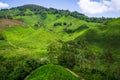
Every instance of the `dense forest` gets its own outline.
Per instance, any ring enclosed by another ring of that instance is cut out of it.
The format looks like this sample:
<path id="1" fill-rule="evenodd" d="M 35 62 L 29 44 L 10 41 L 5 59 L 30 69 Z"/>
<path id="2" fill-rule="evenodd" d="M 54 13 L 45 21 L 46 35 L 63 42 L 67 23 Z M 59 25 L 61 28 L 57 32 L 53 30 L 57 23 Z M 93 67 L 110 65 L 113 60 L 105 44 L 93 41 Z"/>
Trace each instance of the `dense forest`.
<path id="1" fill-rule="evenodd" d="M 36 5 L 31 4 L 27 5 L 16 7 L 9 9 L 4 9 L 0 10 L 0 80 L 119 80 L 120 78 L 120 18 L 107 18 L 103 17 L 99 18 L 93 17 L 89 17 L 83 14 L 76 12 L 71 12 L 68 10 L 59 10 L 52 8 L 47 8 Z"/>

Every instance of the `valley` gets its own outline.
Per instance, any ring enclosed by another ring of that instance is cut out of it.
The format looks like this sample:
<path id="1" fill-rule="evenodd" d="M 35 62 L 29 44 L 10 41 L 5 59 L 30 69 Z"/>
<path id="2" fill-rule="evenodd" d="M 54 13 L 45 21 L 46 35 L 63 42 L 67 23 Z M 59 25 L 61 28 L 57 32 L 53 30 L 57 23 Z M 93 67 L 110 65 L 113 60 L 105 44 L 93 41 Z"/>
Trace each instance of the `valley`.
<path id="1" fill-rule="evenodd" d="M 101 17 L 103 18 L 88 17 L 83 14 L 76 12 L 71 12 L 67 10 L 59 10 L 52 8 L 46 8 L 41 6 L 35 5 L 26 5 L 22 6 L 16 7 L 10 9 L 6 9 L 0 10 L 0 80 L 83 80 L 81 79 L 90 80 L 119 80 L 120 78 L 120 22 L 120 18 L 107 18 Z M 80 77 L 77 77 L 71 73 L 72 72 L 78 75 Z M 70 71 L 66 70 L 67 67 Z"/>

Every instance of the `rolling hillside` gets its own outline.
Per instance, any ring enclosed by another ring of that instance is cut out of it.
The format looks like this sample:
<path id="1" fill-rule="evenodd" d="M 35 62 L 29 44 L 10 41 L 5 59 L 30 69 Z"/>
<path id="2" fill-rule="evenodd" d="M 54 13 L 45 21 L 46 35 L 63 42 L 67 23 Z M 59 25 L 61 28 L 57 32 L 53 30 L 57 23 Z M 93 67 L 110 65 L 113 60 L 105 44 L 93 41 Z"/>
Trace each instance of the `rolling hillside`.
<path id="1" fill-rule="evenodd" d="M 6 10 L 1 10 L 0 13 L 0 54 L 0 80 L 53 80 L 57 79 L 62 80 L 82 80 L 77 78 L 65 69 L 68 68 L 74 72 L 78 75 L 86 80 L 119 80 L 120 68 L 120 52 L 120 41 L 120 18 L 115 19 L 107 18 L 90 18 L 86 16 L 83 14 L 76 12 L 72 12 L 65 10 L 59 10 L 52 8 L 46 8 L 41 6 L 33 5 L 26 5 L 18 7 L 17 7 Z"/>

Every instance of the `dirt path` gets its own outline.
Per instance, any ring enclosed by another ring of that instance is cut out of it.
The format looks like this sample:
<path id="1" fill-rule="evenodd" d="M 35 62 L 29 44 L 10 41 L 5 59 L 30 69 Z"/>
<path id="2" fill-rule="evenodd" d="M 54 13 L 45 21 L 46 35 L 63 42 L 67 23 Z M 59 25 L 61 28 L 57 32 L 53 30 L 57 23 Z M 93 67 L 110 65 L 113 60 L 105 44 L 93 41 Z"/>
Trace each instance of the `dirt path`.
<path id="1" fill-rule="evenodd" d="M 78 75 L 69 69 L 67 68 L 65 69 L 68 71 L 73 75 L 78 78 L 79 78 L 79 75 Z M 84 79 L 82 78 L 82 80 L 86 80 Z"/>
<path id="2" fill-rule="evenodd" d="M 67 72 L 68 71 L 78 78 L 79 76 L 77 74 L 70 70 L 71 69 L 66 68 Z"/>

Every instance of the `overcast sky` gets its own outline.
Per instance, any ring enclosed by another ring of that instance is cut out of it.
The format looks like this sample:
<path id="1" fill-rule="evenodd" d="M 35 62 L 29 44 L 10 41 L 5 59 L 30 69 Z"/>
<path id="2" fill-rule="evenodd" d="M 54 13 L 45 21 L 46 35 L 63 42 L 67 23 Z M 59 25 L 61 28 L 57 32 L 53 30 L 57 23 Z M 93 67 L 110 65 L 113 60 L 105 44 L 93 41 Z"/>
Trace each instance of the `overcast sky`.
<path id="1" fill-rule="evenodd" d="M 78 11 L 78 12 L 86 14 L 87 16 L 102 17 L 102 16 L 107 17 L 120 17 L 120 0 L 0 0 L 0 9 L 9 8 L 13 7 L 20 6 L 27 4 L 35 4 L 40 5 L 45 7 L 49 7 L 47 8 L 52 7 L 58 9 L 62 9 L 67 10 L 67 9 L 71 11 Z"/>

